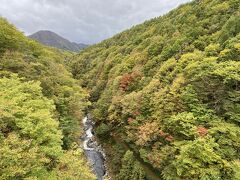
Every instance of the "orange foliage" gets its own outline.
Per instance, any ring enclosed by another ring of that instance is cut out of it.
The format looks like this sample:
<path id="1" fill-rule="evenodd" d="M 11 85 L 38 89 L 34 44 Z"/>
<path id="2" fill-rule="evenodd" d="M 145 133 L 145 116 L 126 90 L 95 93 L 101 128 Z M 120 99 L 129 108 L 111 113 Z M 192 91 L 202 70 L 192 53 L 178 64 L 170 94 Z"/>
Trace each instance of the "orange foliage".
<path id="1" fill-rule="evenodd" d="M 165 139 L 170 142 L 173 141 L 174 138 L 172 137 L 174 136 L 168 135 Z"/>
<path id="2" fill-rule="evenodd" d="M 129 74 L 129 73 L 124 74 L 120 80 L 120 85 L 119 85 L 121 90 L 124 91 L 126 91 L 129 85 L 133 82 L 135 78 L 139 76 L 139 74 L 138 74 L 134 72 L 132 73 Z"/>
<path id="3" fill-rule="evenodd" d="M 138 136 L 139 134 L 138 138 L 139 137 L 138 141 L 136 143 L 139 145 L 145 145 L 153 139 L 155 139 L 157 136 L 159 132 L 159 125 L 155 122 L 149 122 L 139 127 L 139 131 Z"/>
<path id="4" fill-rule="evenodd" d="M 123 75 L 120 81 L 120 88 L 122 91 L 126 91 L 128 86 L 129 86 L 129 85 L 133 80 L 132 76 L 130 75 L 132 74 L 126 74 L 124 75 Z"/>
<path id="5" fill-rule="evenodd" d="M 159 133 L 161 137 L 165 137 L 166 135 L 166 133 L 165 133 L 161 130 Z"/>
<path id="6" fill-rule="evenodd" d="M 208 131 L 208 129 L 204 127 L 200 126 L 198 128 L 197 126 L 197 131 L 199 135 L 199 136 L 203 137 L 207 135 Z"/>

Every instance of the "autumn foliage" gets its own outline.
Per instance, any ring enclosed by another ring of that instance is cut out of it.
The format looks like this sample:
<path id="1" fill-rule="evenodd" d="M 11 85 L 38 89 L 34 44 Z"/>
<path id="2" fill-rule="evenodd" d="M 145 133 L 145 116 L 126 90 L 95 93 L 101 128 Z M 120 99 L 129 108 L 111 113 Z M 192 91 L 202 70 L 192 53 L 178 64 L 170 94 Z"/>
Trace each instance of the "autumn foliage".
<path id="1" fill-rule="evenodd" d="M 128 73 L 124 74 L 120 80 L 119 84 L 120 90 L 125 91 L 127 91 L 129 87 L 133 82 L 134 84 L 135 79 L 139 76 L 138 74 L 133 72 L 134 73 Z"/>
<path id="2" fill-rule="evenodd" d="M 128 146 L 134 153 L 132 158 L 146 163 L 157 171 L 148 174 L 156 174 L 159 179 L 168 180 L 177 179 L 192 180 L 199 179 L 240 179 L 240 167 L 239 158 L 240 146 L 239 142 L 240 132 L 240 50 L 240 16 L 239 12 L 240 0 L 195 0 L 180 7 L 161 17 L 152 19 L 123 32 L 101 43 L 87 49 L 73 62 L 72 67 L 75 77 L 81 80 L 86 87 L 91 90 L 93 97 L 97 93 L 98 97 L 93 100 L 94 117 L 99 124 L 108 124 L 113 134 L 117 134 L 125 143 L 109 143 L 111 138 L 101 140 L 111 146 L 112 150 L 110 154 L 114 154 L 109 166 L 115 168 L 124 157 Z M 120 171 L 121 178 L 129 179 L 129 170 L 133 170 L 134 164 L 128 164 L 124 163 L 123 170 L 115 171 L 117 175 Z M 122 176 L 126 171 L 126 177 Z"/>
<path id="3" fill-rule="evenodd" d="M 203 137 L 207 135 L 208 133 L 208 129 L 204 127 L 200 126 L 198 128 L 197 126 L 197 131 L 199 135 L 199 136 Z"/>

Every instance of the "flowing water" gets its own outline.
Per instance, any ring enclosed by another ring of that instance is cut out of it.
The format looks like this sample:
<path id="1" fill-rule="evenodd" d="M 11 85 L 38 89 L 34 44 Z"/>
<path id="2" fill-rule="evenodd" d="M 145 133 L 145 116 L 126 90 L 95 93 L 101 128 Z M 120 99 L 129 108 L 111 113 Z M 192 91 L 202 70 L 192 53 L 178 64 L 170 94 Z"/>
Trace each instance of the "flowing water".
<path id="1" fill-rule="evenodd" d="M 105 161 L 105 155 L 101 147 L 97 142 L 95 139 L 93 131 L 94 123 L 91 119 L 89 115 L 83 119 L 84 131 L 85 132 L 83 136 L 82 137 L 83 143 L 82 145 L 86 156 L 92 167 L 93 171 L 96 175 L 98 179 L 99 180 L 103 180 L 104 176 L 108 176 L 106 172 Z M 136 158 L 140 163 L 147 175 L 147 179 L 152 180 L 157 180 L 161 179 L 157 172 L 151 167 L 147 164 L 143 162 L 138 155 L 135 154 Z M 114 136 L 113 139 L 119 144 L 127 150 L 135 151 L 132 149 L 118 137 Z"/>
<path id="2" fill-rule="evenodd" d="M 99 146 L 97 142 L 95 139 L 92 131 L 93 129 L 94 124 L 90 117 L 88 116 L 87 116 L 83 119 L 84 131 L 85 133 L 82 138 L 83 140 L 83 148 L 88 160 L 90 163 L 93 169 L 93 171 L 96 175 L 98 178 L 98 180 L 102 180 L 106 173 L 106 170 L 104 162 L 105 160 L 105 156 L 103 151 L 100 145 Z"/>

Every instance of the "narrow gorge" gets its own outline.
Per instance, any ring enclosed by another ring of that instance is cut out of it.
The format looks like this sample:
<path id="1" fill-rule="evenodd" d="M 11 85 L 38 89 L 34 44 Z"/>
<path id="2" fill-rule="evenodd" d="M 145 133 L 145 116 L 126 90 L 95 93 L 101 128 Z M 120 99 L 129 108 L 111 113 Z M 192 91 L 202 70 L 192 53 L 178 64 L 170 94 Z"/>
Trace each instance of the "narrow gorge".
<path id="1" fill-rule="evenodd" d="M 40 180 L 44 179 L 59 180 L 218 180 L 240 180 L 240 40 L 240 0 L 192 0 L 176 8 L 161 16 L 145 21 L 96 44 L 89 46 L 77 53 L 49 47 L 27 37 L 6 19 L 0 17 L 0 159 L 0 179 L 6 180 L 21 179 Z M 106 2 L 118 7 L 124 1 L 112 1 L 98 0 L 96 5 L 91 1 L 84 1 L 97 8 Z M 59 2 L 59 12 L 74 1 L 62 1 L 51 1 L 53 6 Z M 110 14 L 104 13 L 108 20 L 112 20 L 114 11 L 112 8 Z M 121 22 L 132 19 L 121 12 Z M 65 30 L 70 32 L 74 26 L 64 23 Z M 68 19 L 80 23 L 80 17 Z M 83 22 L 88 28 L 93 25 L 88 22 Z M 153 3 L 146 0 L 144 7 Z M 42 8 L 48 1 L 41 1 Z M 34 0 L 23 1 L 19 0 L 20 4 Z M 137 15 L 141 11 L 133 8 Z M 98 15 L 93 9 L 92 16 Z M 5 7 L 12 3 L 5 2 Z M 99 38 L 104 36 L 97 32 Z"/>
<path id="2" fill-rule="evenodd" d="M 102 148 L 101 147 L 96 140 L 96 136 L 95 138 L 93 134 L 94 123 L 91 119 L 90 115 L 88 115 L 82 120 L 83 124 L 84 134 L 81 139 L 82 139 L 83 143 L 83 149 L 88 160 L 90 164 L 90 165 L 93 169 L 93 171 L 96 175 L 98 179 L 99 180 L 103 180 L 103 179 L 106 174 L 105 159 L 105 155 Z"/>

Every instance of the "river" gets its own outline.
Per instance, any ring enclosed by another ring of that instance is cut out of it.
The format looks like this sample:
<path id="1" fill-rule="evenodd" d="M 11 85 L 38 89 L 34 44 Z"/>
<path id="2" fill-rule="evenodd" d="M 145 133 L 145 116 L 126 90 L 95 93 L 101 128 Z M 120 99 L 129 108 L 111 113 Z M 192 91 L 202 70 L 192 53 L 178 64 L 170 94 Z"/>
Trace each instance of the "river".
<path id="1" fill-rule="evenodd" d="M 83 136 L 82 135 L 83 144 L 83 148 L 86 156 L 94 172 L 98 179 L 99 180 L 103 180 L 104 176 L 106 175 L 105 160 L 105 156 L 103 151 L 100 145 L 96 141 L 92 130 L 93 130 L 94 123 L 91 119 L 89 115 L 83 119 L 84 131 L 85 132 Z"/>
<path id="2" fill-rule="evenodd" d="M 103 178 L 108 175 L 107 174 L 105 164 L 105 155 L 102 148 L 101 147 L 97 142 L 94 136 L 93 130 L 94 124 L 94 123 L 89 115 L 83 119 L 84 131 L 84 135 L 82 136 L 83 144 L 83 148 L 86 156 L 92 168 L 95 175 L 97 176 L 98 180 L 103 180 Z M 130 148 L 124 141 L 122 141 L 120 137 L 116 136 L 112 136 L 113 140 L 117 142 L 119 144 L 126 150 L 130 150 L 135 153 L 134 154 L 134 155 L 137 161 L 138 160 L 144 170 L 146 174 L 146 178 L 149 180 L 157 180 L 161 179 L 160 176 L 160 172 L 158 172 L 148 164 L 143 161 L 135 150 Z"/>

